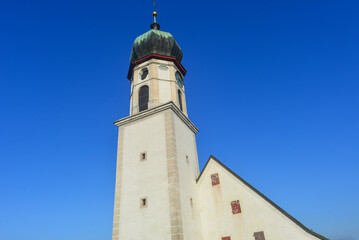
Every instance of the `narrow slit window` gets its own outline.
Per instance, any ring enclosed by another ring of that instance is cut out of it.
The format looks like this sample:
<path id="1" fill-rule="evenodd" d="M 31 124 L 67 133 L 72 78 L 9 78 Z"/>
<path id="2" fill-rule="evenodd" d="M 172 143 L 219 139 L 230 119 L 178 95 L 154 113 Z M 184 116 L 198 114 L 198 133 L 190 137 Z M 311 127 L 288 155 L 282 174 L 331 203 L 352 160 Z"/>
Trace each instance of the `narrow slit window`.
<path id="1" fill-rule="evenodd" d="M 141 198 L 140 201 L 140 207 L 143 208 L 148 206 L 148 202 L 147 197 L 143 197 L 145 198 Z"/>
<path id="2" fill-rule="evenodd" d="M 146 152 L 142 152 L 141 154 L 140 152 L 140 160 L 143 161 L 147 160 L 147 156 Z"/>
<path id="3" fill-rule="evenodd" d="M 148 109 L 149 93 L 149 87 L 147 86 L 142 86 L 139 91 L 139 111 L 142 111 Z"/>
<path id="4" fill-rule="evenodd" d="M 188 165 L 189 163 L 189 158 L 187 154 L 186 156 L 186 161 Z"/>

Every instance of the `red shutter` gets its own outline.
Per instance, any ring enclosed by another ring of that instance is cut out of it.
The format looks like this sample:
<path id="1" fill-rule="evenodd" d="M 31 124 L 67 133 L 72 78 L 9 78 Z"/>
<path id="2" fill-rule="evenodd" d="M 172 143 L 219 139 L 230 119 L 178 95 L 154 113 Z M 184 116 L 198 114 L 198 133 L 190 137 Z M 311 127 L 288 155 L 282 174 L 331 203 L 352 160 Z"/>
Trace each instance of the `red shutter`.
<path id="1" fill-rule="evenodd" d="M 211 175 L 212 185 L 213 186 L 220 184 L 218 173 L 213 174 Z"/>
<path id="2" fill-rule="evenodd" d="M 235 214 L 241 213 L 241 208 L 239 202 L 239 200 L 234 200 L 236 201 L 232 201 L 231 204 L 232 209 L 232 213 Z"/>

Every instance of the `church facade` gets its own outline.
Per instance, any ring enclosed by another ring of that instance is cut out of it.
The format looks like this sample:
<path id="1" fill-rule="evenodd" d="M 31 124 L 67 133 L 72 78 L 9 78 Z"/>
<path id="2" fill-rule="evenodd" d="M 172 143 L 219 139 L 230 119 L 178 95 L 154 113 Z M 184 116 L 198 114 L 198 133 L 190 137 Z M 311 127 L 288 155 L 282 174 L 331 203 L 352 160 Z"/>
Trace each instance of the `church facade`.
<path id="1" fill-rule="evenodd" d="M 203 170 L 199 170 L 195 135 L 198 133 L 198 128 L 188 119 L 184 80 L 186 71 L 181 63 L 183 52 L 171 34 L 159 30 L 159 24 L 155 21 L 151 26 L 151 30 L 136 38 L 131 54 L 128 76 L 131 85 L 130 112 L 128 117 L 115 121 L 118 131 L 118 141 L 113 229 L 113 240 L 225 240 L 317 240 L 326 238 L 310 230 L 229 169 L 215 157 L 210 156 Z M 155 19 L 157 13 L 153 12 Z"/>

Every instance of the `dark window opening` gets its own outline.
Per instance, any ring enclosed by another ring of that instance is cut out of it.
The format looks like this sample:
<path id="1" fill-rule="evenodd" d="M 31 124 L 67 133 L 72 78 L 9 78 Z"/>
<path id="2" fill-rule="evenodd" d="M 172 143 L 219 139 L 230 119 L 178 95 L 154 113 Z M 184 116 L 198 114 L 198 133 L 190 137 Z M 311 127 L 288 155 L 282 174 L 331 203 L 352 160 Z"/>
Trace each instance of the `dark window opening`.
<path id="1" fill-rule="evenodd" d="M 181 112 L 182 111 L 183 111 L 182 99 L 181 92 L 182 91 L 178 90 L 178 99 Z"/>
<path id="2" fill-rule="evenodd" d="M 142 69 L 140 74 L 141 76 L 141 80 L 147 79 L 146 78 L 148 74 L 148 70 L 149 69 L 145 68 L 143 69 Z"/>
<path id="3" fill-rule="evenodd" d="M 265 232 L 261 231 L 259 232 L 255 232 L 253 236 L 254 236 L 255 240 L 265 240 L 264 233 Z"/>
<path id="4" fill-rule="evenodd" d="M 147 86 L 142 86 L 139 91 L 139 111 L 142 111 L 148 109 L 149 93 L 149 87 Z"/>
<path id="5" fill-rule="evenodd" d="M 147 207 L 148 204 L 147 197 L 143 197 L 145 198 L 141 198 L 140 201 L 140 206 L 141 208 L 146 207 Z"/>
<path id="6" fill-rule="evenodd" d="M 140 160 L 143 161 L 147 159 L 146 152 L 142 152 L 141 154 L 140 152 Z"/>
<path id="7" fill-rule="evenodd" d="M 228 237 L 222 237 L 222 240 L 231 240 L 230 236 L 226 236 Z"/>

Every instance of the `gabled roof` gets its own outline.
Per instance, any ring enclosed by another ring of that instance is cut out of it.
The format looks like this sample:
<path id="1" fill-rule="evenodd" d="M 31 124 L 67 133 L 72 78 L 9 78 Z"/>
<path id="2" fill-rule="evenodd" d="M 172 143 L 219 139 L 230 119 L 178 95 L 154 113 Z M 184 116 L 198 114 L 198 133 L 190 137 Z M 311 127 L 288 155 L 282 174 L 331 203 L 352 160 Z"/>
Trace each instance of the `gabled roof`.
<path id="1" fill-rule="evenodd" d="M 212 159 L 216 162 L 231 174 L 248 187 L 256 193 L 270 204 L 279 211 L 301 228 L 308 233 L 322 240 L 329 240 L 329 239 L 311 230 L 301 223 L 296 219 L 272 201 L 262 193 L 255 188 L 235 173 L 220 161 L 212 155 L 211 154 L 200 174 L 196 181 L 198 182 L 205 171 L 211 159 Z"/>

